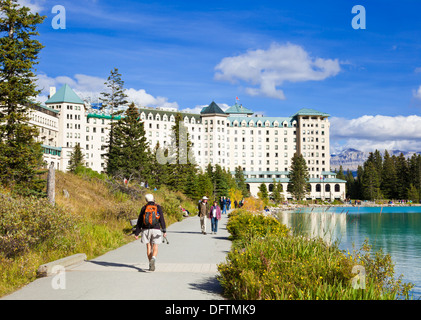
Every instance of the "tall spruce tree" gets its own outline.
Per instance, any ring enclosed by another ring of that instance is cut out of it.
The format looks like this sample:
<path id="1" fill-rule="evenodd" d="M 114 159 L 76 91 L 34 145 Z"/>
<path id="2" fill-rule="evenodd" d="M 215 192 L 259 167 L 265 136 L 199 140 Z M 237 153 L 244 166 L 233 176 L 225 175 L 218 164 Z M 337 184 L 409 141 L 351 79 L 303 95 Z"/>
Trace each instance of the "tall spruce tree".
<path id="1" fill-rule="evenodd" d="M 168 150 L 168 161 L 167 166 L 168 174 L 168 178 L 167 182 L 168 186 L 174 190 L 184 190 L 188 177 L 192 172 L 196 174 L 197 170 L 195 160 L 193 154 L 192 145 L 187 128 L 184 123 L 181 113 L 177 113 L 175 117 L 175 122 L 172 128 L 171 136 L 172 142 Z"/>
<path id="2" fill-rule="evenodd" d="M 382 170 L 381 190 L 383 194 L 385 199 L 395 199 L 397 195 L 396 192 L 396 170 L 394 162 L 392 158 L 387 150 L 385 150 L 384 155 Z"/>
<path id="3" fill-rule="evenodd" d="M 235 168 L 235 179 L 237 187 L 241 192 L 244 198 L 249 197 L 250 194 L 247 188 L 246 180 L 245 180 L 242 168 L 240 167 L 242 166 L 239 166 Z"/>
<path id="4" fill-rule="evenodd" d="M 110 131 L 108 139 L 108 150 L 106 164 L 107 162 L 107 173 L 112 175 L 116 173 L 119 168 L 114 165 L 118 161 L 114 159 L 114 155 L 118 157 L 118 150 L 114 150 L 115 145 L 114 138 L 114 134 L 115 118 L 121 114 L 118 108 L 127 104 L 127 95 L 125 94 L 124 83 L 119 72 L 117 68 L 114 68 L 110 73 L 110 75 L 105 83 L 107 90 L 101 93 L 102 109 L 106 109 L 110 113 L 111 117 Z"/>
<path id="5" fill-rule="evenodd" d="M 140 114 L 134 103 L 131 103 L 125 112 L 124 116 L 117 121 L 114 127 L 114 146 L 112 150 L 113 153 L 111 157 L 108 157 L 111 168 L 115 168 L 111 173 L 130 180 L 136 180 L 140 182 L 147 182 L 150 177 L 150 164 L 152 155 L 149 148 L 145 135 L 144 124 L 140 119 Z"/>
<path id="6" fill-rule="evenodd" d="M 290 182 L 288 188 L 290 192 L 295 198 L 296 200 L 300 200 L 304 198 L 307 193 L 307 185 L 309 181 L 309 175 L 305 159 L 301 154 L 295 153 L 292 160 L 289 177 Z"/>
<path id="7" fill-rule="evenodd" d="M 402 152 L 398 157 L 395 157 L 396 177 L 396 188 L 397 192 L 396 195 L 398 199 L 407 199 L 409 183 L 409 167 L 406 159 Z"/>
<path id="8" fill-rule="evenodd" d="M 83 167 L 84 165 L 84 157 L 80 147 L 80 145 L 78 142 L 73 149 L 73 151 L 71 154 L 69 162 L 69 167 L 68 165 L 67 170 L 73 173 L 77 171 L 75 170 L 79 167 Z"/>
<path id="9" fill-rule="evenodd" d="M 259 187 L 258 197 L 265 202 L 266 205 L 269 199 L 269 195 L 268 190 L 266 184 L 262 183 L 261 183 Z"/>
<path id="10" fill-rule="evenodd" d="M 352 199 L 357 199 L 356 184 L 355 179 L 351 171 L 348 168 L 347 173 L 345 179 L 347 181 L 346 184 L 346 194 L 347 198 Z"/>
<path id="11" fill-rule="evenodd" d="M 212 180 L 207 173 L 199 173 L 197 177 L 197 190 L 196 195 L 197 193 L 197 199 L 199 199 L 203 197 L 204 196 L 211 197 L 213 194 L 214 190 L 214 186 Z"/>
<path id="12" fill-rule="evenodd" d="M 283 190 L 282 184 L 280 182 L 276 182 L 275 178 L 274 180 L 273 178 L 273 186 L 272 195 L 271 195 L 274 202 L 279 205 L 284 199 L 282 194 Z"/>
<path id="13" fill-rule="evenodd" d="M 364 170 L 362 182 L 362 190 L 364 199 L 371 200 L 377 199 L 381 198 L 379 173 L 378 173 L 374 161 L 367 161 L 364 165 Z"/>
<path id="14" fill-rule="evenodd" d="M 31 13 L 29 8 L 18 5 L 17 1 L 4 0 L 0 2 L 0 128 L 0 183 L 8 186 L 19 193 L 28 194 L 42 195 L 45 187 L 45 181 L 40 178 L 40 169 L 43 164 L 42 159 L 42 149 L 40 144 L 33 139 L 38 135 L 38 130 L 27 124 L 30 107 L 34 102 L 34 98 L 39 94 L 35 80 L 34 65 L 38 64 L 38 55 L 43 46 L 35 37 L 39 35 L 37 31 L 37 26 L 42 23 L 45 18 L 36 13 Z"/>
<path id="15" fill-rule="evenodd" d="M 161 158 L 165 158 L 168 154 L 168 151 L 161 148 L 159 142 L 157 142 L 153 151 L 150 163 L 151 176 L 149 181 L 149 185 L 159 187 L 163 185 L 167 184 L 168 178 L 168 169 L 166 165 L 164 164 L 159 163 L 158 158 L 163 157 Z M 167 151 L 167 154 L 164 153 Z"/>

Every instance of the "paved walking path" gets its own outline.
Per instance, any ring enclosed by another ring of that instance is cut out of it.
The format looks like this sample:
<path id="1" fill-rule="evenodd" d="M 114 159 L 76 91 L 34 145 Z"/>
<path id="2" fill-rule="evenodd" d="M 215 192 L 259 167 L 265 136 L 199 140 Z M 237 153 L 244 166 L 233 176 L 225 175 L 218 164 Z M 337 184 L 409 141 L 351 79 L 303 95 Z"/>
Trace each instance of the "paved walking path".
<path id="1" fill-rule="evenodd" d="M 182 221 L 171 225 L 167 231 L 168 244 L 160 244 L 155 272 L 149 271 L 148 262 L 146 255 L 146 246 L 140 242 L 140 239 L 92 260 L 87 261 L 75 266 L 68 267 L 64 273 L 65 289 L 54 289 L 53 283 L 57 283 L 57 277 L 51 276 L 38 279 L 21 289 L 2 299 L 25 299 L 29 300 L 40 299 L 76 300 L 97 299 L 127 299 L 146 300 L 150 299 L 169 300 L 195 300 L 224 299 L 221 295 L 222 289 L 216 278 L 217 272 L 217 264 L 224 262 L 231 245 L 226 228 L 227 215 L 223 215 L 219 223 L 217 235 L 209 234 L 203 236 L 200 230 L 200 222 L 197 216 L 186 218 Z M 210 231 L 210 220 L 207 220 L 207 231 Z"/>

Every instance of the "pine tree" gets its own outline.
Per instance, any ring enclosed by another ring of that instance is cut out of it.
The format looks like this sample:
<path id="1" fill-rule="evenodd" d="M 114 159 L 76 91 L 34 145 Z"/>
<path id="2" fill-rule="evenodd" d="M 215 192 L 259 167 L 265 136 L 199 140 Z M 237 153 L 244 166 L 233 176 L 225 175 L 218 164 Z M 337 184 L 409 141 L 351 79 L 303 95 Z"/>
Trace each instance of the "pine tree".
<path id="1" fill-rule="evenodd" d="M 222 196 L 228 196 L 229 191 L 230 187 L 229 184 L 229 180 L 225 172 L 220 165 L 216 164 L 215 166 L 215 170 L 213 175 L 214 179 L 214 183 L 215 187 L 214 194 L 216 198 L 217 199 L 218 199 Z"/>
<path id="2" fill-rule="evenodd" d="M 160 187 L 161 186 L 167 184 L 168 178 L 168 172 L 167 167 L 165 164 L 161 164 L 158 160 L 158 158 L 165 158 L 168 154 L 165 153 L 165 150 L 160 147 L 159 143 L 158 141 L 152 153 L 152 156 L 150 161 L 150 165 L 151 175 L 150 180 L 148 180 L 149 184 L 152 186 Z"/>
<path id="3" fill-rule="evenodd" d="M 194 199 L 200 198 L 200 195 L 198 193 L 198 175 L 193 172 L 190 172 L 188 178 L 187 176 L 187 181 L 184 190 L 184 194 L 189 197 L 189 198 Z"/>
<path id="4" fill-rule="evenodd" d="M 414 154 L 410 159 L 409 162 L 409 178 L 410 178 L 409 182 L 413 184 L 413 185 L 420 193 L 421 189 L 421 155 Z"/>
<path id="5" fill-rule="evenodd" d="M 75 173 L 76 169 L 79 167 L 84 167 L 84 157 L 80 147 L 80 145 L 78 142 L 73 149 L 73 151 L 70 157 L 69 164 L 69 165 L 67 168 L 67 170 L 73 173 Z"/>
<path id="6" fill-rule="evenodd" d="M 364 170 L 362 182 L 362 186 L 363 198 L 369 200 L 379 199 L 381 197 L 380 188 L 380 182 L 379 175 L 376 168 L 375 163 L 371 161 L 367 161 L 364 165 Z"/>
<path id="7" fill-rule="evenodd" d="M 357 175 L 355 183 L 355 191 L 356 199 L 364 199 L 363 192 L 363 186 L 364 170 L 362 166 L 358 165 L 357 170 Z"/>
<path id="8" fill-rule="evenodd" d="M 110 160 L 111 168 L 115 168 L 112 174 L 117 175 L 128 180 L 137 180 L 140 182 L 146 182 L 150 177 L 150 164 L 152 156 L 145 136 L 144 123 L 140 119 L 140 114 L 134 103 L 131 103 L 125 112 L 124 117 L 118 120 L 114 127 L 114 148 L 112 149 L 113 155 L 107 158 Z"/>
<path id="9" fill-rule="evenodd" d="M 197 176 L 197 199 L 199 199 L 203 197 L 204 196 L 211 197 L 212 194 L 213 196 L 214 188 L 213 183 L 211 179 L 207 173 L 199 173 Z"/>
<path id="10" fill-rule="evenodd" d="M 39 41 L 34 39 L 38 35 L 37 26 L 42 23 L 45 17 L 31 13 L 29 8 L 21 7 L 13 0 L 2 0 L 0 4 L 0 106 L 0 183 L 8 186 L 18 193 L 42 195 L 45 187 L 45 181 L 40 178 L 41 168 L 43 164 L 42 157 L 42 149 L 40 144 L 33 139 L 39 135 L 37 129 L 27 124 L 29 111 L 31 110 L 28 106 L 34 104 L 34 99 L 40 92 L 36 87 L 34 65 L 38 64 L 38 55 L 43 46 Z"/>
<path id="11" fill-rule="evenodd" d="M 108 89 L 104 92 L 101 93 L 102 109 L 108 109 L 111 116 L 110 132 L 108 140 L 107 167 L 107 173 L 112 175 L 116 173 L 118 169 L 115 165 L 117 161 L 113 158 L 116 156 L 118 157 L 118 149 L 116 152 L 114 149 L 115 145 L 114 138 L 114 132 L 115 118 L 122 113 L 118 109 L 118 108 L 127 104 L 127 96 L 125 93 L 124 82 L 121 78 L 121 74 L 119 73 L 117 67 L 110 71 L 110 75 L 105 83 L 104 83 Z"/>
<path id="12" fill-rule="evenodd" d="M 395 199 L 397 195 L 396 192 L 396 170 L 394 161 L 387 150 L 385 150 L 384 155 L 382 170 L 381 190 L 386 200 L 387 199 Z"/>
<path id="13" fill-rule="evenodd" d="M 346 194 L 347 198 L 352 199 L 356 199 L 355 186 L 355 179 L 351 171 L 348 168 L 347 173 L 345 178 L 346 182 Z"/>
<path id="14" fill-rule="evenodd" d="M 306 162 L 304 158 L 301 154 L 295 153 L 292 160 L 289 177 L 290 182 L 288 187 L 290 192 L 295 198 L 295 199 L 300 200 L 304 198 L 307 193 L 307 184 L 309 181 L 309 176 L 307 167 Z"/>
<path id="15" fill-rule="evenodd" d="M 259 187 L 258 197 L 266 203 L 268 200 L 269 196 L 266 184 L 262 183 L 261 184 Z"/>
<path id="16" fill-rule="evenodd" d="M 408 189 L 407 190 L 408 199 L 414 201 L 412 202 L 418 203 L 420 199 L 419 197 L 419 193 L 416 187 L 411 183 Z"/>
<path id="17" fill-rule="evenodd" d="M 395 157 L 396 177 L 396 188 L 397 192 L 396 195 L 397 199 L 407 199 L 407 192 L 409 184 L 409 169 L 407 161 L 402 152 L 398 157 Z"/>
<path id="18" fill-rule="evenodd" d="M 275 203 L 279 205 L 283 200 L 283 194 L 282 196 L 283 189 L 282 185 L 280 182 L 276 182 L 275 178 L 274 180 L 273 178 L 273 183 L 272 198 Z"/>
<path id="19" fill-rule="evenodd" d="M 242 166 L 239 166 L 235 168 L 235 179 L 237 187 L 245 198 L 249 196 L 250 194 L 247 188 L 246 180 L 245 180 L 242 168 L 240 167 Z"/>
<path id="20" fill-rule="evenodd" d="M 187 182 L 187 178 L 192 172 L 196 174 L 197 170 L 195 160 L 193 155 L 192 144 L 190 140 L 188 131 L 184 124 L 184 122 L 181 113 L 177 113 L 175 120 L 175 124 L 173 125 L 171 134 L 172 142 L 168 150 L 168 159 L 167 168 L 169 174 L 167 184 L 174 190 L 183 190 L 185 187 Z"/>

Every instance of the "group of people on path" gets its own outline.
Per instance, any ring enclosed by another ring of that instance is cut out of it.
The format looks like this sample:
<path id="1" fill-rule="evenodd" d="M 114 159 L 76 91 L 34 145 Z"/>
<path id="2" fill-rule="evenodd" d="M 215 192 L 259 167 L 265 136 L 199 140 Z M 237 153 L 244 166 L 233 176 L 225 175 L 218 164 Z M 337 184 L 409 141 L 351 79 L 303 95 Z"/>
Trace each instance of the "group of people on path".
<path id="1" fill-rule="evenodd" d="M 134 233 L 136 239 L 138 239 L 141 233 L 141 243 L 146 244 L 146 250 L 149 263 L 149 271 L 155 271 L 155 265 L 158 252 L 158 245 L 162 243 L 163 237 L 166 238 L 166 224 L 162 207 L 156 203 L 152 194 L 146 194 L 145 198 L 146 203 L 142 208 L 139 215 Z M 213 201 L 213 206 L 209 207 L 208 199 L 205 195 L 198 203 L 198 215 L 200 219 L 200 223 L 202 234 L 207 234 L 206 230 L 207 219 L 211 219 L 211 228 L 212 234 L 216 234 L 218 230 L 218 222 L 221 218 L 223 214 L 227 214 L 227 210 L 230 210 L 230 200 L 224 197 L 221 198 L 221 206 L 219 206 L 217 201 Z"/>
<path id="2" fill-rule="evenodd" d="M 221 219 L 222 215 L 227 213 L 227 206 L 225 200 L 221 199 L 223 209 L 219 206 L 217 201 L 214 201 L 212 206 L 209 208 L 208 198 L 205 196 L 198 202 L 198 215 L 200 219 L 201 232 L 205 235 L 207 234 L 206 229 L 207 223 L 207 219 L 211 219 L 211 230 L 212 234 L 216 234 L 218 230 L 218 221 Z"/>

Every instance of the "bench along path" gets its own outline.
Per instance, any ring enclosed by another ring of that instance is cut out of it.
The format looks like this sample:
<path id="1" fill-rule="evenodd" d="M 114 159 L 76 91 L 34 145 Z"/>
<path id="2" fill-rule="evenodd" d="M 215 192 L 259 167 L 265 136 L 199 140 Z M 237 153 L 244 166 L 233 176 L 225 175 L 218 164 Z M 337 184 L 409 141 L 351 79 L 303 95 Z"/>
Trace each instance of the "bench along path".
<path id="1" fill-rule="evenodd" d="M 210 233 L 210 220 L 207 220 L 207 235 L 203 235 L 200 230 L 200 222 L 197 216 L 189 217 L 180 222 L 172 224 L 167 230 L 167 237 L 170 244 L 162 243 L 159 248 L 155 272 L 149 271 L 148 262 L 146 255 L 146 246 L 138 240 L 128 244 L 92 260 L 85 261 L 77 265 L 69 266 L 63 274 L 50 276 L 38 279 L 21 289 L 2 299 L 74 299 L 127 299 L 146 300 L 150 299 L 169 300 L 193 300 L 224 299 L 221 295 L 222 289 L 217 279 L 217 264 L 224 262 L 231 245 L 226 228 L 227 215 L 222 215 L 216 236 Z"/>

